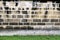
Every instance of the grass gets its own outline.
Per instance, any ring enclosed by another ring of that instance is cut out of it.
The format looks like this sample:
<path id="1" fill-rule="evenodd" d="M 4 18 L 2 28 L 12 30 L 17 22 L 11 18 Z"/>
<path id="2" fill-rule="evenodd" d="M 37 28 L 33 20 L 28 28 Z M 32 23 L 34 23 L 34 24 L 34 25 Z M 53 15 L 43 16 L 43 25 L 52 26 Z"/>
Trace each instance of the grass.
<path id="1" fill-rule="evenodd" d="M 0 40 L 60 40 L 60 36 L 58 35 L 59 36 L 55 35 L 56 36 L 51 35 L 47 36 L 48 35 L 44 36 L 46 35 L 35 36 L 37 35 L 33 36 L 29 35 L 31 36 L 0 36 Z"/>

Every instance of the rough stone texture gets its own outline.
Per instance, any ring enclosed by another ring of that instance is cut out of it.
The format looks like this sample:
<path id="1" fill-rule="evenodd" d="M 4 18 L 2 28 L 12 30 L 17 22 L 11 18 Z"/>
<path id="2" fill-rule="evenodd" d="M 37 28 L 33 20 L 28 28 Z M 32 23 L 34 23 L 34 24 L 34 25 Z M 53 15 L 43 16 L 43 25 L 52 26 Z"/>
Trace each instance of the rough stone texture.
<path id="1" fill-rule="evenodd" d="M 13 32 L 14 28 L 16 28 L 14 29 L 22 27 L 24 29 L 31 29 L 29 28 L 35 29 L 39 29 L 37 28 L 42 29 L 48 29 L 48 30 L 56 28 L 54 29 L 60 29 L 60 23 L 59 24 L 60 20 L 60 13 L 59 15 L 60 11 L 59 6 L 56 5 L 57 3 L 48 2 L 44 3 L 37 2 L 36 4 L 36 1 L 34 6 L 33 7 L 33 2 L 31 1 L 17 1 L 19 2 L 13 1 L 9 1 L 11 2 L 5 1 L 7 2 L 0 1 L 0 29 L 8 29 L 13 30 L 9 32 L 9 31 L 8 30 L 4 31 L 1 31 L 0 34 L 1 36 L 3 32 L 3 35 L 6 35 L 4 34 L 8 35 L 9 34 L 10 35 L 17 34 L 21 35 L 19 34 L 26 35 L 30 35 L 30 34 L 34 35 L 39 34 L 37 35 L 42 34 L 40 35 L 44 34 L 43 35 L 46 34 L 46 35 L 50 34 L 55 34 L 55 31 L 54 32 L 52 31 L 46 31 L 48 32 L 44 31 L 42 31 L 38 30 L 40 31 L 36 30 L 37 31 L 32 30 L 26 31 L 28 30 L 24 31 L 25 30 L 21 31 L 14 31 Z M 58 25 L 59 27 L 55 27 L 55 25 Z M 60 32 L 58 33 L 58 30 L 56 34 L 59 34 L 60 34 Z M 53 4 L 56 6 L 51 5 Z M 59 2 L 58 5 L 60 4 Z M 7 33 L 8 31 L 8 34 L 5 33 Z M 48 7 L 48 5 L 49 5 L 49 6 Z M 57 8 L 58 8 L 58 9 L 57 10 Z M 59 11 L 58 12 L 58 10 L 59 10 Z M 35 20 L 34 21 L 34 19 L 35 19 Z M 48 19 L 48 20 L 47 21 L 47 19 Z M 51 19 L 52 19 L 52 20 L 51 21 Z M 46 27 L 46 25 L 47 25 L 47 26 Z M 48 26 L 49 25 L 51 26 Z M 12 32 L 14 33 L 11 33 Z M 46 33 L 44 33 L 44 32 L 45 32 Z M 53 33 L 51 33 L 51 32 L 52 32 Z"/>

